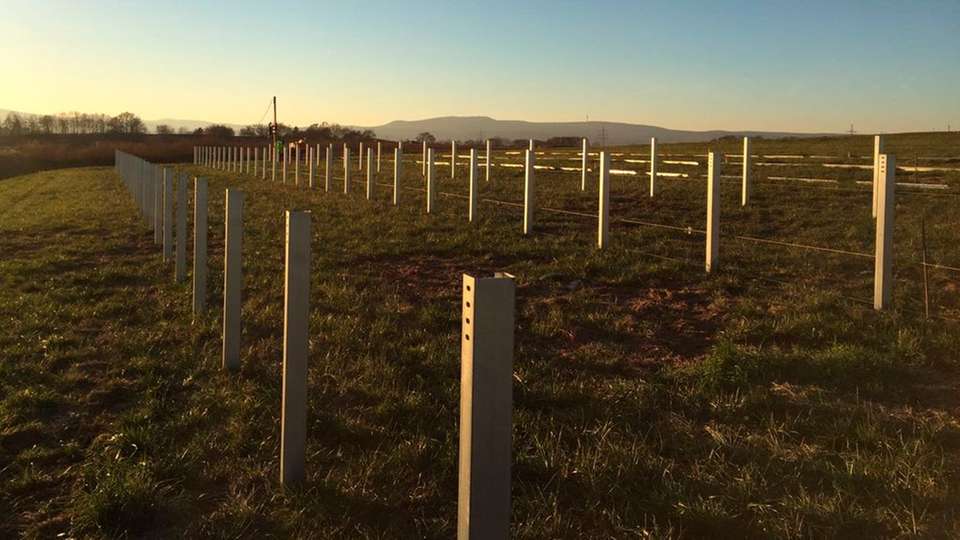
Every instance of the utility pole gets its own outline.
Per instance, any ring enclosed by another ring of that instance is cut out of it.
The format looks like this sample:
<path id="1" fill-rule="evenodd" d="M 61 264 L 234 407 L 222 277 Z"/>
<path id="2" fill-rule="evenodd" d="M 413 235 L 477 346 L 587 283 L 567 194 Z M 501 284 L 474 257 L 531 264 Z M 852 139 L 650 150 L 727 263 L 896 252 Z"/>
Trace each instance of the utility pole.
<path id="1" fill-rule="evenodd" d="M 273 98 L 273 122 L 274 126 L 273 135 L 273 148 L 276 149 L 277 135 L 278 129 L 277 122 L 276 99 L 276 95 Z"/>
<path id="2" fill-rule="evenodd" d="M 848 132 L 851 136 L 855 134 L 857 132 L 854 130 L 854 126 L 852 122 L 850 125 L 849 131 Z"/>

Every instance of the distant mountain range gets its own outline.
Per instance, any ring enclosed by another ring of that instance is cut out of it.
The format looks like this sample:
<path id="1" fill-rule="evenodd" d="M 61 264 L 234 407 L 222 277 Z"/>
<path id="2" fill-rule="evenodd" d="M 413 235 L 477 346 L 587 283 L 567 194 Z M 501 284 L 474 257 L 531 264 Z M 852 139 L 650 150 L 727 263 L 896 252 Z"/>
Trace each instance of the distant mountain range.
<path id="1" fill-rule="evenodd" d="M 421 133 L 429 132 L 439 140 L 479 140 L 498 137 L 508 140 L 533 138 L 543 141 L 555 137 L 586 137 L 595 143 L 615 145 L 648 143 L 651 137 L 657 137 L 660 142 L 704 142 L 728 135 L 741 136 L 760 136 L 769 138 L 822 136 L 835 134 L 825 133 L 809 133 L 711 130 L 707 131 L 678 130 L 648 125 L 601 121 L 579 122 L 532 122 L 517 120 L 498 120 L 484 116 L 448 116 L 413 121 L 399 120 L 378 126 L 349 126 L 358 129 L 371 129 L 380 138 L 389 140 L 414 139 Z M 143 120 L 149 131 L 154 132 L 157 125 L 167 125 L 176 130 L 182 128 L 192 131 L 199 127 L 205 127 L 215 123 L 200 120 L 166 119 Z M 12 110 L 0 109 L 0 122 Z M 244 125 L 236 124 L 224 124 L 238 131 Z M 17 112 L 22 116 L 39 116 L 31 113 Z"/>
<path id="2" fill-rule="evenodd" d="M 698 131 L 676 130 L 649 125 L 599 121 L 579 122 L 532 122 L 516 120 L 498 120 L 483 116 L 463 117 L 451 116 L 412 121 L 393 121 L 380 126 L 361 127 L 360 129 L 371 129 L 381 138 L 394 140 L 415 138 L 420 133 L 429 132 L 439 140 L 477 140 L 499 137 L 509 140 L 534 138 L 544 140 L 554 137 L 586 137 L 597 144 L 604 140 L 606 144 L 616 145 L 648 143 L 652 136 L 663 142 L 702 142 L 728 135 L 743 136 L 761 136 L 769 138 L 823 136 L 828 134 L 752 131 L 730 131 L 720 130 Z"/>

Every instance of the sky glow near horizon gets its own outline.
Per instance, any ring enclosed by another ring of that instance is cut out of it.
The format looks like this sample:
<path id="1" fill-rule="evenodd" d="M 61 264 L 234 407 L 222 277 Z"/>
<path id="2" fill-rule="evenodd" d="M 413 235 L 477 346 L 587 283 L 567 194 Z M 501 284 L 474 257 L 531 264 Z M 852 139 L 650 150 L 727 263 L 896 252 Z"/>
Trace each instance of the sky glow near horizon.
<path id="1" fill-rule="evenodd" d="M 487 115 L 498 119 L 554 121 L 608 120 L 655 125 L 674 129 L 842 132 L 852 123 L 858 132 L 926 131 L 960 127 L 960 2 L 732 2 L 532 1 L 286 2 L 285 7 L 244 1 L 230 3 L 0 0 L 0 35 L 5 36 L 0 54 L 0 108 L 36 113 L 75 111 L 114 114 L 129 110 L 148 120 L 169 118 L 247 124 L 270 121 L 266 111 L 271 96 L 278 96 L 279 121 L 296 126 L 324 121 L 367 126 L 439 116 Z"/>

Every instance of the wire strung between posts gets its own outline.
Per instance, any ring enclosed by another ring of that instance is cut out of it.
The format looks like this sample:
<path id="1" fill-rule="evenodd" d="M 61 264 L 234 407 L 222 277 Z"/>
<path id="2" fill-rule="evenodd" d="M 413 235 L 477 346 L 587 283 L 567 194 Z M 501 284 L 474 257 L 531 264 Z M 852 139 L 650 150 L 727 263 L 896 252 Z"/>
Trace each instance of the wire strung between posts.
<path id="1" fill-rule="evenodd" d="M 795 243 L 740 235 L 734 235 L 732 239 L 749 242 L 761 243 L 814 251 L 825 252 L 874 259 L 875 255 L 867 253 Z M 649 222 L 630 218 L 616 218 L 614 222 L 633 224 L 682 232 L 689 234 L 695 233 L 705 235 L 707 231 L 690 227 L 674 226 Z M 582 212 L 545 207 L 539 209 L 546 212 L 570 215 L 595 219 L 596 215 Z M 524 204 L 487 198 L 481 198 L 482 202 L 517 208 L 522 208 Z M 960 268 L 941 264 L 920 262 L 920 264 L 930 268 L 960 272 Z M 469 199 L 467 195 L 445 192 L 438 192 L 439 195 L 463 199 Z M 405 187 L 403 189 L 420 192 L 425 192 L 425 188 Z M 385 187 L 392 187 L 392 184 L 377 183 Z M 334 178 L 334 180 L 342 180 L 342 178 Z"/>

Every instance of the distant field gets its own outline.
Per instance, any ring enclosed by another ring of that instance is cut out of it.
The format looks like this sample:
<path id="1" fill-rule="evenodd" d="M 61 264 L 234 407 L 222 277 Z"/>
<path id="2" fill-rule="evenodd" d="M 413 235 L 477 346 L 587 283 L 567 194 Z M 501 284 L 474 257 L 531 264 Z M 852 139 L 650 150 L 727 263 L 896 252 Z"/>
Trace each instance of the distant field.
<path id="1" fill-rule="evenodd" d="M 960 268 L 960 173 L 948 171 L 916 173 L 919 182 L 946 185 L 947 189 L 904 188 L 897 194 L 894 310 L 876 314 L 870 305 L 874 230 L 867 170 L 823 168 L 826 158 L 801 166 L 758 167 L 753 203 L 741 209 L 737 179 L 722 182 L 720 271 L 704 274 L 705 164 L 659 166 L 689 177 L 660 179 L 661 194 L 649 198 L 645 164 L 614 163 L 638 175 L 613 177 L 611 216 L 614 220 L 610 249 L 595 250 L 596 173 L 583 194 L 578 172 L 538 172 L 539 223 L 532 237 L 521 234 L 523 170 L 495 166 L 491 183 L 481 183 L 480 223 L 466 223 L 466 167 L 452 181 L 442 166 L 438 214 L 424 215 L 418 154 L 407 149 L 400 208 L 390 205 L 388 186 L 380 185 L 374 202 L 364 200 L 362 175 L 353 171 L 353 192 L 344 196 L 339 158 L 331 194 L 192 166 L 184 170 L 210 180 L 210 318 L 192 322 L 188 285 L 177 285 L 113 168 L 79 168 L 42 172 L 0 181 L 0 537 L 243 537 L 452 538 L 456 523 L 461 273 L 506 271 L 518 277 L 514 384 L 512 533 L 519 538 L 797 538 L 960 537 L 960 272 L 930 268 L 928 284 L 932 318 L 924 321 L 920 223 L 925 219 L 927 259 Z M 284 492 L 278 481 L 280 374 L 283 315 L 283 219 L 286 208 L 313 211 L 312 302 L 307 486 Z M 222 301 L 223 188 L 246 191 L 243 368 L 237 375 L 220 372 L 219 308 Z M 872 138 L 754 142 L 753 153 L 842 156 L 848 164 L 872 153 Z M 886 149 L 900 160 L 960 156 L 957 134 L 889 137 Z M 779 174 L 838 180 L 836 185 L 765 179 Z M 708 145 L 662 145 L 661 153 L 702 154 Z M 853 255 L 762 243 L 758 239 L 843 250 Z M 712 146 L 730 155 L 741 152 L 736 141 Z M 390 184 L 392 165 L 386 161 L 378 181 Z M 732 155 L 722 174 L 740 174 Z M 520 155 L 498 153 L 501 162 L 521 162 Z"/>

